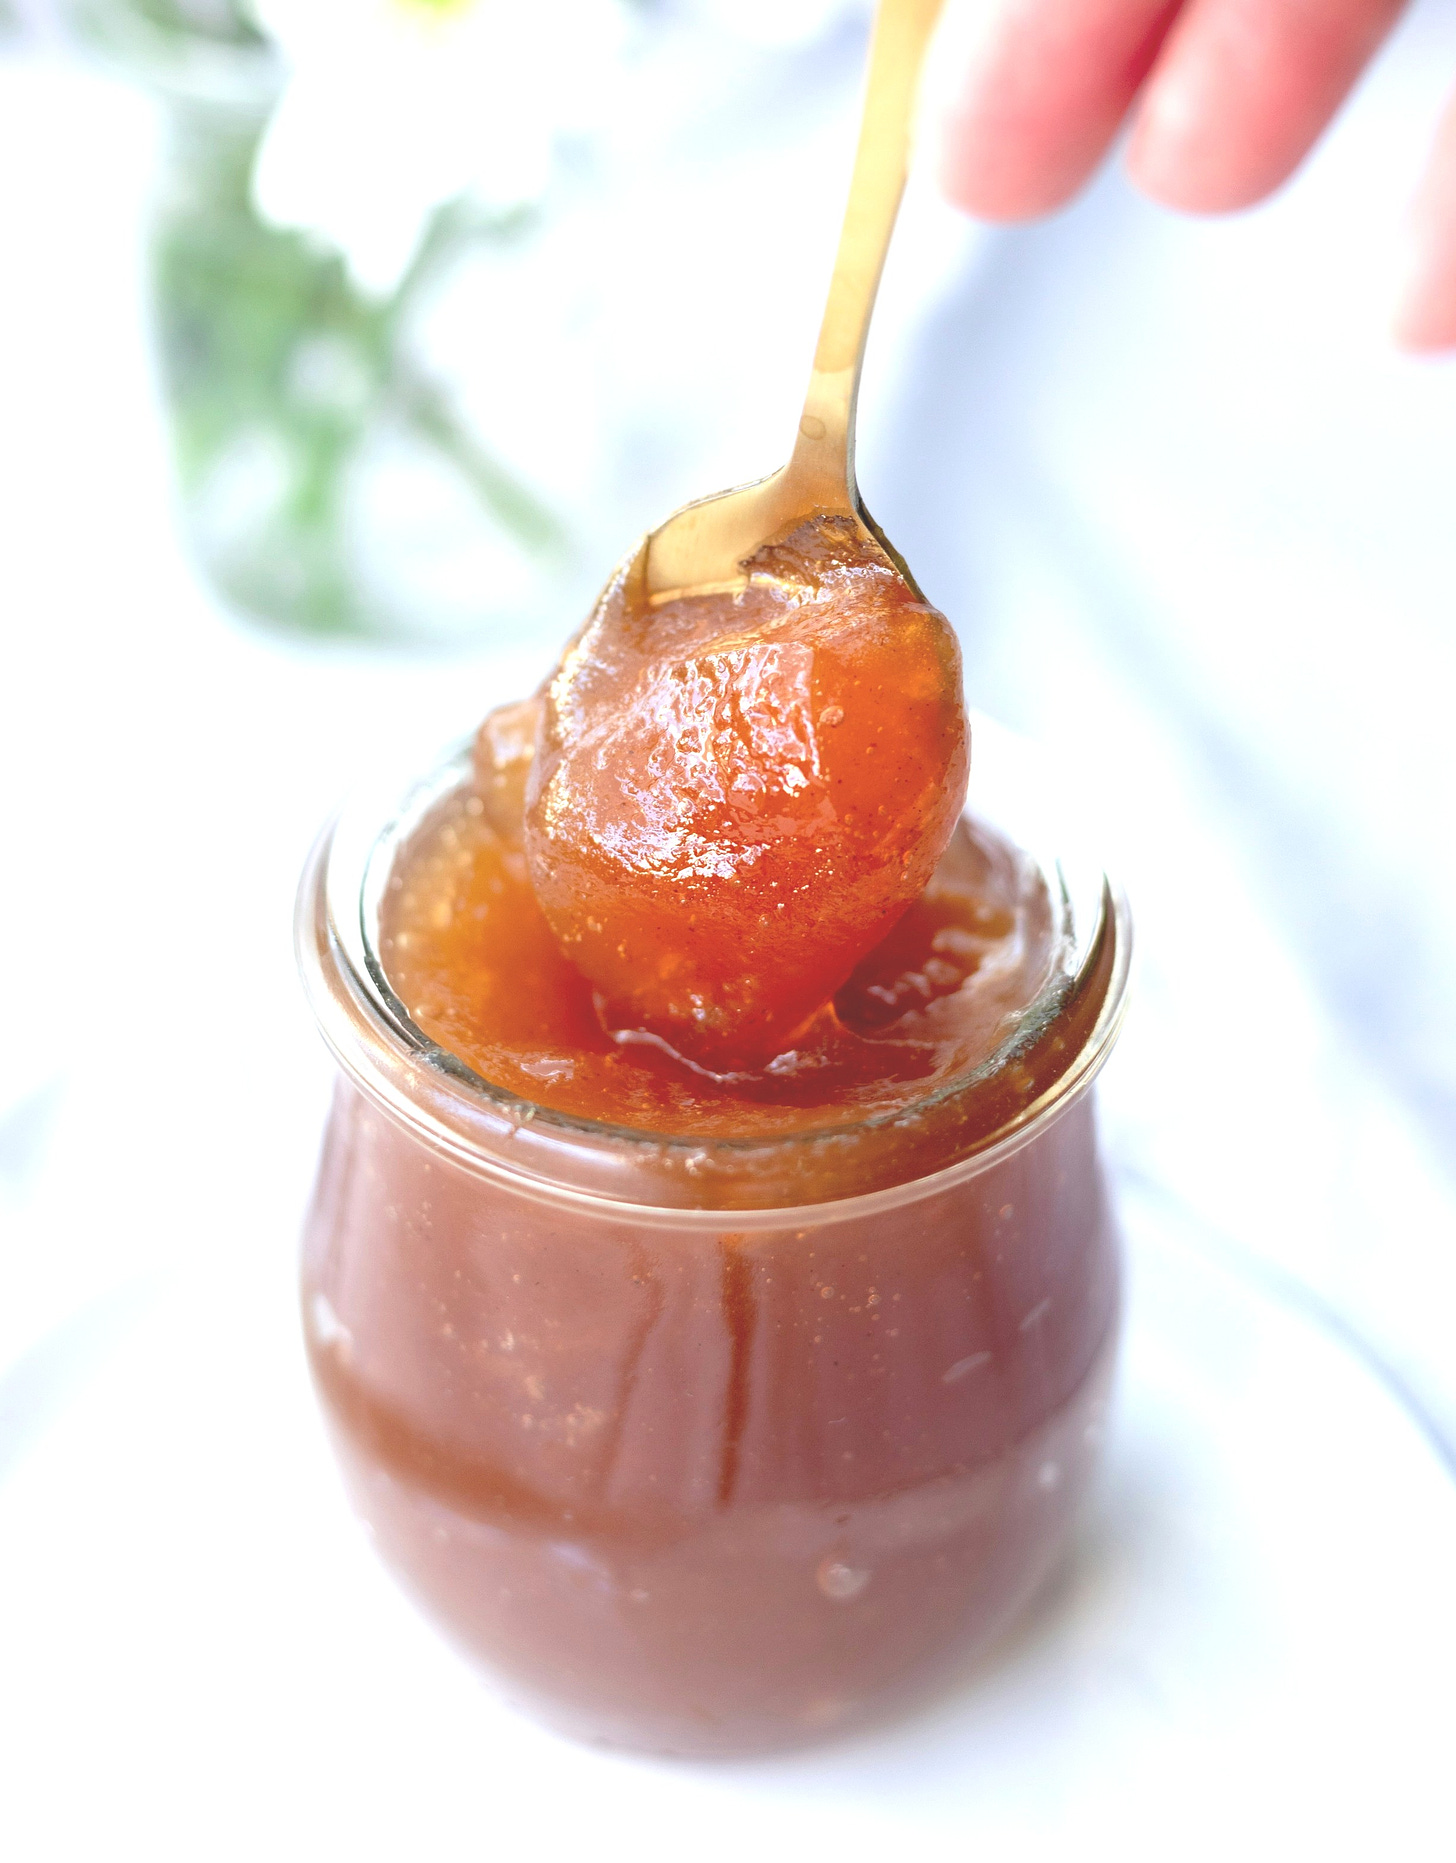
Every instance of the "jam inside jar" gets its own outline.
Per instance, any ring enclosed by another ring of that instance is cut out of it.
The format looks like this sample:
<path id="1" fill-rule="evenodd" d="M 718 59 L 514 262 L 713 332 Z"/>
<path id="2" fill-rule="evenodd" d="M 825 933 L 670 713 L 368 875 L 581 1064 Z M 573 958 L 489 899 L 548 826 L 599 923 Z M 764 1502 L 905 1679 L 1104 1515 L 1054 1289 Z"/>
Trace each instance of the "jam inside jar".
<path id="1" fill-rule="evenodd" d="M 303 1308 L 312 1369 L 352 1501 L 414 1598 L 523 1705 L 565 1732 L 662 1752 L 715 1755 L 788 1747 L 875 1719 L 960 1676 L 1038 1588 L 1058 1559 L 1093 1462 L 1110 1380 L 1119 1305 L 1118 1251 L 1097 1153 L 1090 1087 L 1122 1020 L 1131 947 L 1126 907 L 1102 874 L 1063 848 L 1058 787 L 1025 745 L 978 725 L 969 810 L 1036 865 L 1052 917 L 1051 960 L 1037 991 L 958 1074 L 936 1076 L 921 1099 L 733 1127 L 722 1109 L 681 1134 L 580 1116 L 493 1084 L 427 1035 L 395 992 L 381 951 L 390 877 L 413 840 L 469 778 L 463 752 L 404 795 L 360 798 L 319 842 L 301 888 L 297 938 L 306 987 L 341 1072 L 303 1243 Z"/>

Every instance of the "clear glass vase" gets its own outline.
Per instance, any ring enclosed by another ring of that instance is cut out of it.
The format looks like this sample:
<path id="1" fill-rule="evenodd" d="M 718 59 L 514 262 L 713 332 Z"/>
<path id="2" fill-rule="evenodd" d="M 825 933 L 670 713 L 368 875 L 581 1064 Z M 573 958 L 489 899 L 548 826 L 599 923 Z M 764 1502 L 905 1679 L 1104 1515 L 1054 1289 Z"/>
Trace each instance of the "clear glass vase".
<path id="1" fill-rule="evenodd" d="M 195 564 L 225 607 L 266 627 L 307 635 L 424 646 L 471 644 L 521 630 L 522 615 L 584 600 L 579 560 L 560 509 L 494 455 L 479 425 L 463 414 L 452 377 L 427 363 L 420 322 L 467 254 L 519 241 L 529 231 L 523 215 L 494 216 L 460 201 L 436 213 L 405 276 L 385 299 L 360 291 L 339 255 L 260 219 L 249 188 L 256 152 L 282 81 L 274 52 L 230 0 L 84 0 L 77 17 L 87 39 L 158 96 L 166 120 L 165 154 L 153 221 L 152 280 L 155 339 L 173 449 L 180 527 Z"/>
<path id="2" fill-rule="evenodd" d="M 293 633 L 427 648 L 519 644 L 545 629 L 554 639 L 587 609 L 611 565 L 636 536 L 691 496 L 763 474 L 786 452 L 832 253 L 832 212 L 763 252 L 764 229 L 780 223 L 787 190 L 843 186 L 852 150 L 864 22 L 853 8 L 798 46 L 755 41 L 726 10 L 675 4 L 637 10 L 630 51 L 610 80 L 624 87 L 610 125 L 563 136 L 546 190 L 532 208 L 500 213 L 461 197 L 432 214 L 408 269 L 385 297 L 361 289 L 341 256 L 313 235 L 269 224 L 256 211 L 251 184 L 256 154 L 284 82 L 277 54 L 237 0 L 71 0 L 89 40 L 158 95 L 168 130 L 152 240 L 155 334 L 175 460 L 180 527 L 199 570 L 224 606 L 258 624 Z M 741 251 L 771 262 L 771 290 L 747 266 L 725 274 L 723 253 Z"/>
<path id="3" fill-rule="evenodd" d="M 545 605 L 567 597 L 573 556 L 564 519 L 495 458 L 458 409 L 451 387 L 422 366 L 412 336 L 414 312 L 471 245 L 510 237 L 510 229 L 459 209 L 438 214 L 422 248 L 391 298 L 373 302 L 352 285 L 340 257 L 316 251 L 302 235 L 263 225 L 252 206 L 248 182 L 262 122 L 237 111 L 172 100 L 166 183 L 157 208 L 153 269 L 157 340 L 172 429 L 182 526 L 195 559 L 226 604 L 255 621 L 312 635 L 343 635 L 423 645 L 478 641 L 516 621 L 528 591 Z"/>

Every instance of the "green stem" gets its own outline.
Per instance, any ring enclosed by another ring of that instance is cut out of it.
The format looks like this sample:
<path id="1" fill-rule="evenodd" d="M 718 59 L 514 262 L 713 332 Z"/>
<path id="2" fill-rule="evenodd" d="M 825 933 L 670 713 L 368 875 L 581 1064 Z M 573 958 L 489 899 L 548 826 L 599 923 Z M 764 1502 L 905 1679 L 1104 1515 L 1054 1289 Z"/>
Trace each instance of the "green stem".
<path id="1" fill-rule="evenodd" d="M 462 427 L 444 395 L 433 385 L 417 378 L 395 382 L 394 392 L 398 407 L 414 429 L 458 469 L 483 502 L 534 555 L 545 558 L 562 554 L 568 545 L 568 533 L 555 515 L 475 438 Z"/>

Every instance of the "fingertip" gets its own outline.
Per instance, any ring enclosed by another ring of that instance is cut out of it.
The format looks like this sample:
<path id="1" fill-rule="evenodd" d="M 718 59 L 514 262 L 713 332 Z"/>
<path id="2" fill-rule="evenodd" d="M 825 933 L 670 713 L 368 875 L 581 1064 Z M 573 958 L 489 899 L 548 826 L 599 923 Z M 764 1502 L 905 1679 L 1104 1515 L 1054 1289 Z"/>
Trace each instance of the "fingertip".
<path id="1" fill-rule="evenodd" d="M 1040 218 L 1065 206 L 1098 169 L 1177 9 L 1178 0 L 1086 0 L 1081 8 L 1068 8 L 1064 0 L 981 0 L 967 47 L 956 47 L 946 66 L 957 71 L 956 87 L 940 116 L 940 183 L 952 203 L 987 220 L 1006 222 Z"/>
<path id="2" fill-rule="evenodd" d="M 1211 173 L 1187 162 L 1153 131 L 1144 132 L 1140 124 L 1134 127 L 1123 162 L 1132 184 L 1149 199 L 1174 211 L 1197 216 L 1215 216 L 1244 211 L 1260 202 L 1286 176 L 1283 172 L 1272 177 Z"/>
<path id="3" fill-rule="evenodd" d="M 1456 324 L 1447 323 L 1440 325 L 1428 322 L 1417 314 L 1409 319 L 1399 312 L 1392 324 L 1391 332 L 1396 348 L 1414 359 L 1432 359 L 1449 354 L 1456 346 Z"/>
<path id="4" fill-rule="evenodd" d="M 1082 173 L 1058 176 L 970 153 L 949 134 L 943 140 L 938 175 L 939 188 L 951 204 L 965 213 L 994 224 L 1010 224 L 1044 218 L 1068 204 L 1087 177 Z"/>
<path id="5" fill-rule="evenodd" d="M 1456 349 L 1456 271 L 1435 268 L 1422 255 L 1418 255 L 1398 295 L 1390 326 L 1392 339 L 1399 350 L 1415 356 L 1434 356 Z"/>
<path id="6" fill-rule="evenodd" d="M 1398 347 L 1411 354 L 1432 355 L 1456 348 L 1456 100 L 1454 96 L 1444 112 L 1426 170 L 1414 199 L 1407 224 L 1404 274 L 1392 322 L 1392 335 Z"/>
<path id="7" fill-rule="evenodd" d="M 1162 204 L 1195 214 L 1235 213 L 1256 205 L 1289 179 L 1319 137 L 1398 12 L 1400 0 L 1321 0 L 1320 6 L 1271 5 L 1265 0 L 1190 0 L 1174 26 L 1137 108 L 1126 161 L 1135 186 Z"/>
<path id="8" fill-rule="evenodd" d="M 1220 93 L 1208 68 L 1185 56 L 1177 45 L 1140 100 L 1132 120 L 1125 160 L 1129 177 L 1140 191 L 1163 206 L 1188 214 L 1213 216 L 1244 211 L 1258 204 L 1289 177 L 1315 137 L 1314 125 L 1293 139 L 1272 132 L 1288 119 L 1285 109 L 1266 100 L 1263 114 L 1251 108 L 1240 117 L 1233 98 Z"/>

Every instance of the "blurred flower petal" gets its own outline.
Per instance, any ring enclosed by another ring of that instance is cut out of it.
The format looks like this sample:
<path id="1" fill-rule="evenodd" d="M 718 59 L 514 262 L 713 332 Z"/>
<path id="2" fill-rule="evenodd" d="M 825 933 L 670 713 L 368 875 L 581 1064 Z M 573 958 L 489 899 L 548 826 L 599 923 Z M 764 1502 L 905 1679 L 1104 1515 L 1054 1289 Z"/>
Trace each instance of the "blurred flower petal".
<path id="1" fill-rule="evenodd" d="M 262 142 L 253 180 L 256 208 L 272 224 L 309 231 L 341 252 L 359 285 L 385 296 L 400 282 L 433 211 L 467 192 L 489 206 L 507 209 L 536 201 L 545 193 L 559 137 L 593 129 L 605 114 L 628 35 L 630 18 L 621 0 L 541 0 L 529 7 L 491 0 L 252 0 L 257 21 L 278 42 L 290 67 L 285 91 Z"/>

